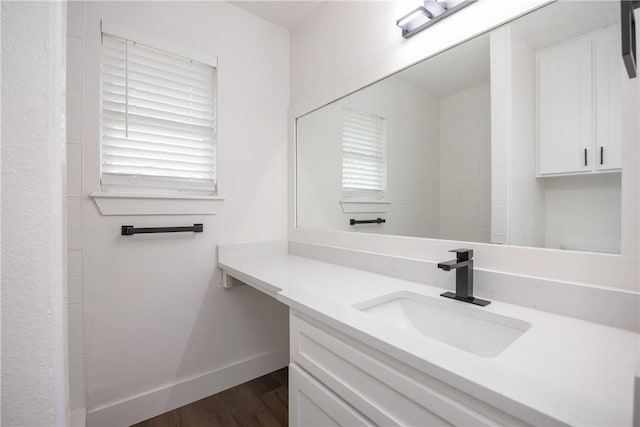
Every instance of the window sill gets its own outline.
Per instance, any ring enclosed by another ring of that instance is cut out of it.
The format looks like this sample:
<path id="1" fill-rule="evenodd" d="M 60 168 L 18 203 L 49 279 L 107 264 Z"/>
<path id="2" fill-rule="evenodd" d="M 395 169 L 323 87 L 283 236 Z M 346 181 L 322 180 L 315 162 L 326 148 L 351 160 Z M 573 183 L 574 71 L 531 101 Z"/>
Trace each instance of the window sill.
<path id="1" fill-rule="evenodd" d="M 126 215 L 215 215 L 224 201 L 224 197 L 216 196 L 180 195 L 142 194 L 102 192 L 90 193 L 100 212 L 103 216 Z"/>
<path id="2" fill-rule="evenodd" d="M 343 213 L 385 213 L 389 212 L 391 202 L 387 201 L 377 200 L 373 201 L 359 200 L 340 200 L 340 205 L 341 203 Z"/>

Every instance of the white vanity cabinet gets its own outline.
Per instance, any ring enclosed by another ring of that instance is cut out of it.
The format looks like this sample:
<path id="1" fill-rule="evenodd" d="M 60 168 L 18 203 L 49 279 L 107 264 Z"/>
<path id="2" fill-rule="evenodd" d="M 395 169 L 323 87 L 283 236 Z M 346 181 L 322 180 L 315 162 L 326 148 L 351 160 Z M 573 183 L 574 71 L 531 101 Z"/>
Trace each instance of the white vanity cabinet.
<path id="1" fill-rule="evenodd" d="M 376 350 L 325 325 L 292 311 L 290 318 L 290 411 L 290 425 L 303 426 L 381 425 L 424 426 L 464 425 L 483 426 L 491 425 L 520 426 L 528 424 L 471 396 L 383 354 Z"/>
<path id="2" fill-rule="evenodd" d="M 537 77 L 538 159 L 538 172 L 539 176 L 561 174 L 590 173 L 621 169 L 621 94 L 622 62 L 617 48 L 620 44 L 619 27 L 616 25 L 536 52 Z"/>
<path id="3" fill-rule="evenodd" d="M 365 417 L 296 365 L 292 363 L 289 367 L 289 403 L 290 425 L 295 426 L 337 427 L 342 426 L 373 426 L 371 422 L 365 419 Z"/>

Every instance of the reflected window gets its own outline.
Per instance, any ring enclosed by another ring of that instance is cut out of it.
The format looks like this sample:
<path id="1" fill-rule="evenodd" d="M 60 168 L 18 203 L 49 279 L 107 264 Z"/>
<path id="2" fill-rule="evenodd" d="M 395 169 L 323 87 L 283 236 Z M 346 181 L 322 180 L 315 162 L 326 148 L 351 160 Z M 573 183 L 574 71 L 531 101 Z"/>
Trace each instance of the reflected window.
<path id="1" fill-rule="evenodd" d="M 344 107 L 343 112 L 342 141 L 342 178 L 343 198 L 348 199 L 380 200 L 385 198 L 386 182 L 386 157 L 387 123 L 385 118 L 366 112 Z"/>

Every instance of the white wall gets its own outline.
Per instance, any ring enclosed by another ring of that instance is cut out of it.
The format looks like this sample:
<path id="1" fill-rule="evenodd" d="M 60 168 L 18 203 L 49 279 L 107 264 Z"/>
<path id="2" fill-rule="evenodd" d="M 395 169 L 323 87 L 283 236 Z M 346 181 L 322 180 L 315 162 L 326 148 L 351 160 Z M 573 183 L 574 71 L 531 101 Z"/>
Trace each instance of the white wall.
<path id="1" fill-rule="evenodd" d="M 492 190 L 491 194 L 492 208 L 491 241 L 495 243 L 539 247 L 545 247 L 545 238 L 544 181 L 537 179 L 536 161 L 537 155 L 535 109 L 535 64 L 534 53 L 528 44 L 511 30 L 513 26 L 508 25 L 491 32 L 491 72 Z"/>
<path id="2" fill-rule="evenodd" d="M 545 244 L 544 237 L 545 222 L 547 217 L 544 210 L 544 183 L 537 179 L 537 159 L 535 94 L 535 59 L 534 52 L 524 39 L 516 35 L 513 31 L 507 30 L 508 38 L 508 48 L 507 65 L 510 79 L 507 94 L 508 103 L 504 106 L 508 111 L 507 117 L 510 123 L 506 126 L 507 146 L 507 162 L 506 195 L 508 216 L 507 227 L 507 244 L 543 247 L 552 247 Z"/>
<path id="3" fill-rule="evenodd" d="M 394 2 L 356 2 L 348 4 L 329 2 L 322 5 L 291 33 L 291 96 L 289 170 L 295 171 L 295 137 L 293 131 L 294 118 L 475 35 L 548 2 L 543 0 L 525 0 L 516 2 L 504 0 L 482 0 L 408 40 L 404 40 L 395 24 L 396 14 Z M 480 268 L 553 279 L 638 291 L 638 275 L 638 198 L 639 176 L 637 172 L 637 135 L 625 138 L 625 159 L 622 189 L 622 256 L 613 256 L 588 253 L 469 243 L 476 251 L 476 266 Z M 382 253 L 439 261 L 448 255 L 445 251 L 460 244 L 449 241 L 324 231 L 297 227 L 290 217 L 289 239 L 366 250 L 375 250 Z M 295 212 L 295 183 L 290 173 L 289 188 L 289 212 Z M 637 82 L 628 80 L 624 92 L 637 99 Z M 636 106 L 625 111 L 628 123 L 637 123 L 638 111 Z"/>
<path id="4" fill-rule="evenodd" d="M 297 124 L 299 143 L 298 158 L 300 167 L 298 171 L 299 195 L 298 223 L 302 226 L 334 230 L 347 230 L 370 233 L 380 233 L 413 236 L 436 236 L 438 232 L 438 100 L 421 89 L 398 78 L 389 78 L 298 119 Z M 344 213 L 339 202 L 342 198 L 342 113 L 345 106 L 383 117 L 387 120 L 387 190 L 385 196 L 390 205 L 383 205 L 384 211 L 371 213 Z M 370 219 L 380 216 L 388 221 L 384 224 L 349 226 L 349 218 Z"/>
<path id="5" fill-rule="evenodd" d="M 491 110 L 490 86 L 486 84 L 443 97 L 440 101 L 440 210 L 440 229 L 438 238 L 489 243 L 491 231 Z"/>
<path id="6" fill-rule="evenodd" d="M 65 46 L 66 6 L 60 2 L 3 2 L 1 6 L 2 25 L 2 220 L 5 226 L 2 230 L 2 426 L 66 426 L 68 407 L 66 333 L 66 296 L 63 277 L 63 176 L 64 162 Z"/>
<path id="7" fill-rule="evenodd" d="M 0 332 L 2 329 L 2 318 L 1 314 L 2 300 L 2 288 L 1 284 L 2 270 L 2 256 L 0 256 Z M 0 212 L 2 212 L 2 172 L 2 151 L 0 148 Z M 2 49 L 2 3 L 0 3 L 0 49 Z M 0 113 L 0 146 L 1 148 L 2 134 L 2 114 Z M 0 86 L 2 81 L 2 55 L 0 55 Z M 0 402 L 0 423 L 2 419 L 2 405 Z M 1 237 L 1 232 L 2 228 L 1 224 L 2 220 L 2 215 L 0 213 L 0 235 Z M 0 238 L 0 255 L 2 252 L 2 239 Z M 2 341 L 0 338 L 0 356 L 2 353 Z M 2 98 L 0 95 L 0 112 L 2 108 Z M 0 386 L 0 400 L 1 398 L 1 384 Z M 1 367 L 1 360 L 0 365 Z"/>
<path id="8" fill-rule="evenodd" d="M 490 67 L 491 109 L 491 163 L 492 167 L 491 186 L 491 243 L 504 244 L 508 243 L 507 177 L 509 172 L 508 165 L 508 146 L 511 139 L 509 135 L 511 120 L 511 87 L 510 82 L 512 78 L 511 73 L 511 32 L 507 25 L 490 32 Z"/>
<path id="9" fill-rule="evenodd" d="M 289 96 L 289 48 L 287 31 L 257 18 L 226 2 L 86 2 L 84 6 L 82 170 L 82 279 L 84 314 L 84 359 L 86 367 L 88 425 L 129 425 L 286 365 L 288 358 L 288 321 L 286 307 L 247 286 L 223 290 L 216 266 L 216 244 L 286 239 L 286 121 Z M 226 197 L 217 215 L 129 216 L 101 216 L 90 194 L 99 191 L 99 62 L 101 18 L 111 26 L 119 26 L 152 39 L 164 40 L 218 57 L 218 137 L 217 170 L 220 195 Z M 138 226 L 184 225 L 203 222 L 204 233 L 120 237 L 120 225 L 131 224 Z"/>
<path id="10" fill-rule="evenodd" d="M 619 253 L 621 232 L 620 228 L 621 184 L 621 175 L 616 173 L 608 174 L 581 176 L 557 177 L 545 179 L 545 247 L 575 250 L 586 250 L 615 253 Z"/>

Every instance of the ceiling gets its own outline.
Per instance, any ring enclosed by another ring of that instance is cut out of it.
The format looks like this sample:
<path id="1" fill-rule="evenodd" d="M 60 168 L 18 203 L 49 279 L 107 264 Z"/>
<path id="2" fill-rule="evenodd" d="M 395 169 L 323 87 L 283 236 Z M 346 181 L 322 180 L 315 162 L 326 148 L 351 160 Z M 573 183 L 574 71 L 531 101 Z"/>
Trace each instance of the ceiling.
<path id="1" fill-rule="evenodd" d="M 316 10 L 323 1 L 296 1 L 292 0 L 286 1 L 270 1 L 229 1 L 234 5 L 252 14 L 268 21 L 276 25 L 289 29 L 293 29 L 307 17 Z"/>

